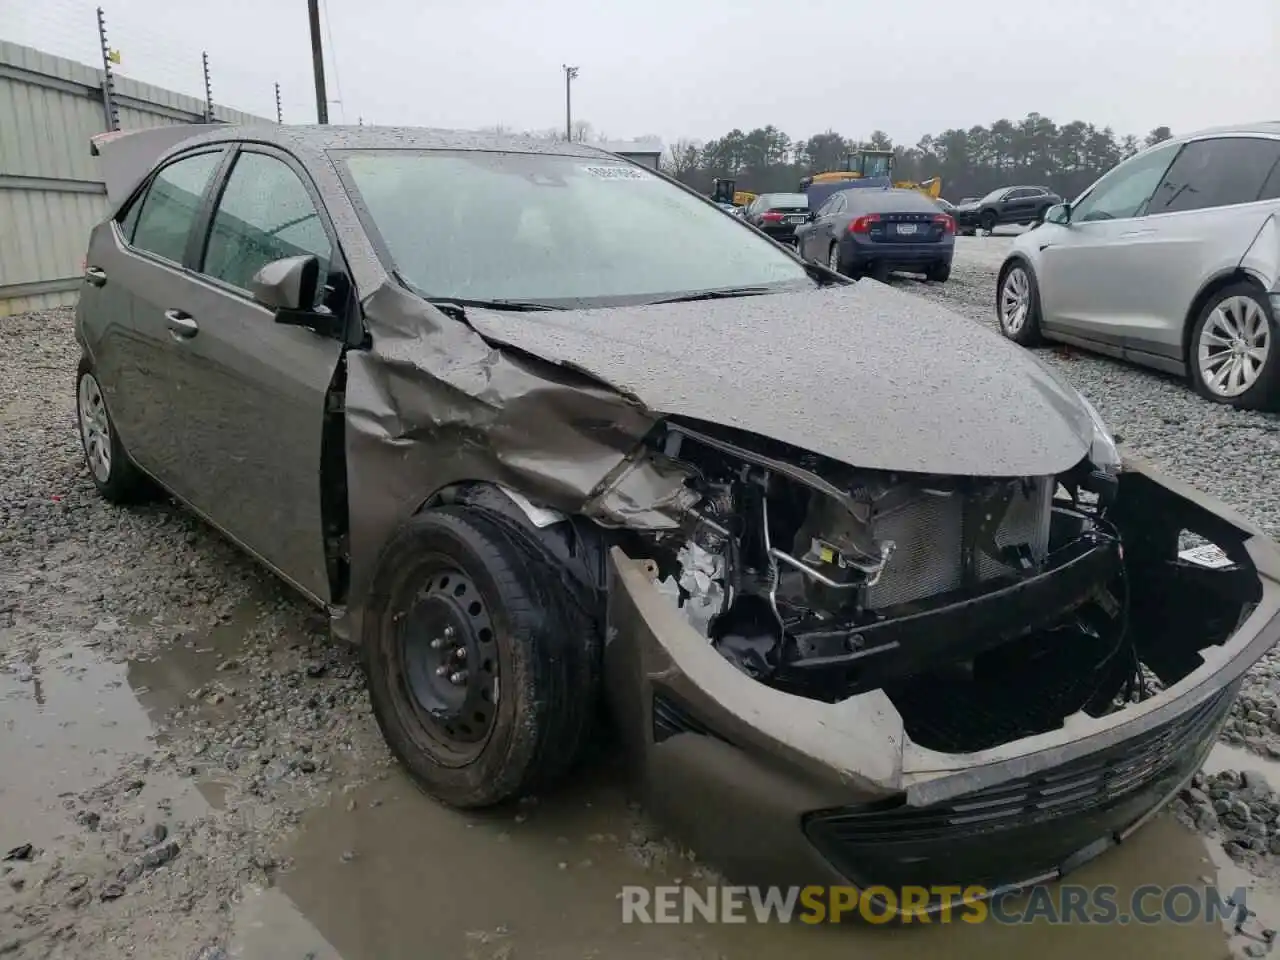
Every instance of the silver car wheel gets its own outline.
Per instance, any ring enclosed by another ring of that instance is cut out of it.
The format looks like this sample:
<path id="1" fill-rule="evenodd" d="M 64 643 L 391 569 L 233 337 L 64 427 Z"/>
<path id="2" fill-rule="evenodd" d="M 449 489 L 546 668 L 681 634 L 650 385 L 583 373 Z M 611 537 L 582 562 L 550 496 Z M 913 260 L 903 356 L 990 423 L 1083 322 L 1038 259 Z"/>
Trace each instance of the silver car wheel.
<path id="1" fill-rule="evenodd" d="M 111 431 L 106 409 L 100 387 L 93 375 L 86 373 L 79 381 L 77 411 L 80 430 L 88 464 L 93 476 L 101 483 L 108 483 L 112 465 L 111 442 Z"/>
<path id="2" fill-rule="evenodd" d="M 1030 306 L 1030 284 L 1026 271 L 1021 267 L 1014 267 L 1006 275 L 1001 289 L 999 302 L 1000 322 L 1007 333 L 1016 334 L 1022 329 L 1026 322 Z"/>
<path id="3" fill-rule="evenodd" d="M 1261 306 L 1251 297 L 1237 295 L 1226 298 L 1215 307 L 1202 327 L 1198 344 L 1198 364 L 1200 376 L 1207 389 L 1216 396 L 1233 399 L 1248 391 L 1257 381 L 1265 367 L 1270 349 L 1270 331 L 1267 318 Z"/>

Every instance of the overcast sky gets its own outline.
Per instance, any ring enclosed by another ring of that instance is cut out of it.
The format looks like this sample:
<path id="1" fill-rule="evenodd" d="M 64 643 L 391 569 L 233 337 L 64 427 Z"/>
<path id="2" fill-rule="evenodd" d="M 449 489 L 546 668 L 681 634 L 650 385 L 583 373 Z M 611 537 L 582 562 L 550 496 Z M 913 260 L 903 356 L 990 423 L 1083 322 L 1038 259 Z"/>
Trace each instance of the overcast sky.
<path id="1" fill-rule="evenodd" d="M 654 133 L 668 143 L 678 138 L 708 139 L 731 129 L 774 124 L 796 138 L 831 128 L 857 138 L 883 128 L 898 142 L 913 143 L 923 134 L 1039 112 L 1059 122 L 1080 119 L 1138 135 L 1161 123 L 1179 131 L 1221 123 L 1280 118 L 1280 0 L 911 0 L 645 0 L 626 3 L 579 0 L 321 0 L 327 12 L 326 61 L 331 122 L 397 123 L 468 128 L 501 124 L 520 130 L 564 124 L 564 62 L 581 67 L 573 88 L 574 115 L 616 140 Z M 281 82 L 286 122 L 315 119 L 306 0 L 104 0 L 110 44 L 122 52 L 122 74 L 201 95 L 200 52 L 210 54 L 214 101 L 274 117 L 273 82 Z M 94 64 L 98 55 L 94 0 L 0 0 L 0 37 Z"/>

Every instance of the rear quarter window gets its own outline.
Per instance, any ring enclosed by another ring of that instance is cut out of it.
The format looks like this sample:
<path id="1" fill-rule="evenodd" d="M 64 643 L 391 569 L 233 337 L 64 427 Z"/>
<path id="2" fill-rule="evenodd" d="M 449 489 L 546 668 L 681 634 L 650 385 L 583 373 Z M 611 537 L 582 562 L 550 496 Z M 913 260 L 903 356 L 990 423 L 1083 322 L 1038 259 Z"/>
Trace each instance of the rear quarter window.
<path id="1" fill-rule="evenodd" d="M 1186 211 L 1253 202 L 1259 199 L 1271 173 L 1280 159 L 1280 140 L 1251 137 L 1222 137 L 1188 143 L 1166 173 L 1152 197 L 1147 209 L 1148 214 Z"/>
<path id="2" fill-rule="evenodd" d="M 176 263 L 183 262 L 186 246 L 205 191 L 222 155 L 220 150 L 183 158 L 167 165 L 155 176 L 142 199 L 130 236 L 132 246 Z M 126 217 L 126 224 L 132 214 L 131 210 Z"/>

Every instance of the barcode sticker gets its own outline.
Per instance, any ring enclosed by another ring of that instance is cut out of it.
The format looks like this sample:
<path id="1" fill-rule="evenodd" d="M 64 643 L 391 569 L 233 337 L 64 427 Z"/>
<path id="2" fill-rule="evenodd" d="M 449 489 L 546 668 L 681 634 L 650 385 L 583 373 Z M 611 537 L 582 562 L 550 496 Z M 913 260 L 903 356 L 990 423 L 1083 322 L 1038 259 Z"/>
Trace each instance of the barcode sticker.
<path id="1" fill-rule="evenodd" d="M 604 165 L 600 166 L 586 166 L 582 168 L 584 172 L 601 179 L 616 180 L 657 180 L 653 176 L 633 167 L 618 165 Z"/>

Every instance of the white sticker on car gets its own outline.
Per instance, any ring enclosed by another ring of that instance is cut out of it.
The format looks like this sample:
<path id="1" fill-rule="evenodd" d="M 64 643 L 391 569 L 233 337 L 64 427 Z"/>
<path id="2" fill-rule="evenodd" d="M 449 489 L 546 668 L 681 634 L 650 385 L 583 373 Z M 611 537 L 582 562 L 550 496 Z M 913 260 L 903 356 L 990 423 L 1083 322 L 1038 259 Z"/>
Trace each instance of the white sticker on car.
<path id="1" fill-rule="evenodd" d="M 1180 551 L 1178 556 L 1182 560 L 1206 567 L 1217 569 L 1232 566 L 1233 562 L 1219 547 L 1211 543 L 1207 543 Z"/>
<path id="2" fill-rule="evenodd" d="M 653 180 L 658 179 L 635 167 L 612 165 L 605 166 L 586 166 L 581 169 L 585 172 L 600 179 L 633 181 L 640 180 Z"/>

